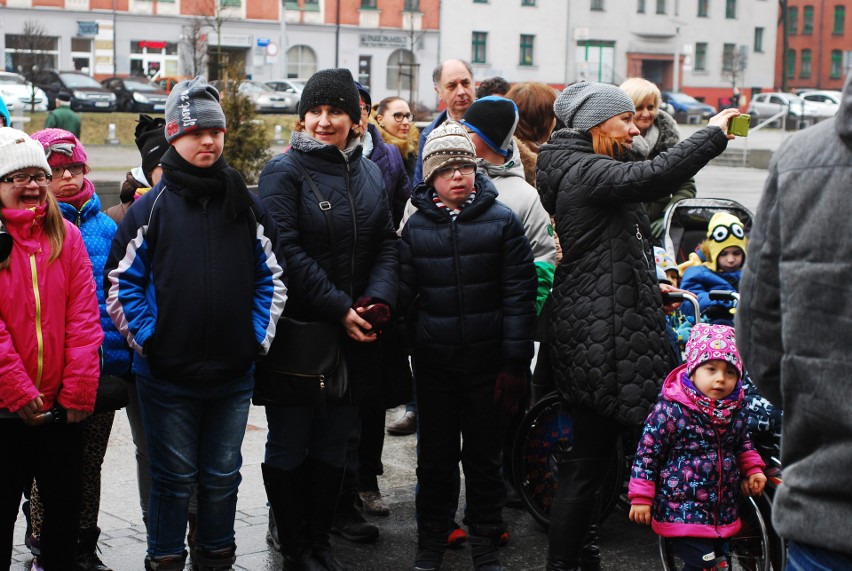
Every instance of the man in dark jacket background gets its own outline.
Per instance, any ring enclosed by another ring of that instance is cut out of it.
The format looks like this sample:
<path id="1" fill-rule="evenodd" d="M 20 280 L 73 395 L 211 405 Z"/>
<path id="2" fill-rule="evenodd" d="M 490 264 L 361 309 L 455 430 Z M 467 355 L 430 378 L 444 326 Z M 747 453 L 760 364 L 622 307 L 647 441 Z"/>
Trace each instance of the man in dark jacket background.
<path id="1" fill-rule="evenodd" d="M 839 110 L 834 121 L 824 121 L 789 138 L 774 156 L 748 248 L 748 264 L 743 271 L 736 323 L 739 348 L 750 375 L 768 400 L 784 408 L 781 461 L 784 467 L 784 482 L 774 499 L 773 525 L 789 543 L 788 569 L 852 569 L 852 536 L 847 529 L 852 518 L 852 490 L 847 479 L 852 463 L 852 356 L 849 350 L 852 328 L 847 309 L 852 299 L 852 244 L 848 217 L 852 207 L 849 183 L 852 178 L 852 73 L 846 81 Z"/>

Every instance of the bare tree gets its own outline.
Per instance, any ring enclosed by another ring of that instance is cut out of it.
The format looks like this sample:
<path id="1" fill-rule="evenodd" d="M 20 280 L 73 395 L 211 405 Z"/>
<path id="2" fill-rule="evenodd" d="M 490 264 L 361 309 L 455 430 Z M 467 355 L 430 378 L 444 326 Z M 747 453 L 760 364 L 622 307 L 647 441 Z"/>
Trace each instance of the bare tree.
<path id="1" fill-rule="evenodd" d="M 13 64 L 16 70 L 27 79 L 31 86 L 31 94 L 30 111 L 34 113 L 36 92 L 36 76 L 40 70 L 53 67 L 54 63 L 52 52 L 56 49 L 56 37 L 47 35 L 44 26 L 36 20 L 26 20 L 21 35 L 7 35 L 6 45 L 7 49 L 15 49 Z"/>
<path id="2" fill-rule="evenodd" d="M 748 47 L 744 45 L 738 46 L 734 44 L 725 44 L 723 52 L 722 71 L 722 76 L 730 82 L 733 91 L 738 93 L 738 87 L 742 82 L 748 62 Z"/>
<path id="3" fill-rule="evenodd" d="M 193 77 L 203 73 L 207 54 L 207 35 L 206 33 L 207 25 L 203 19 L 199 18 L 193 18 L 190 23 L 184 26 L 181 41 L 182 46 L 181 57 L 185 73 Z"/>
<path id="4" fill-rule="evenodd" d="M 219 79 L 223 77 L 223 73 L 229 64 L 226 55 L 222 51 L 222 30 L 226 23 L 234 19 L 234 12 L 227 4 L 227 0 L 196 0 L 194 4 L 196 15 L 200 16 L 205 26 L 213 30 L 216 35 L 215 68 L 211 72 L 212 79 Z"/>

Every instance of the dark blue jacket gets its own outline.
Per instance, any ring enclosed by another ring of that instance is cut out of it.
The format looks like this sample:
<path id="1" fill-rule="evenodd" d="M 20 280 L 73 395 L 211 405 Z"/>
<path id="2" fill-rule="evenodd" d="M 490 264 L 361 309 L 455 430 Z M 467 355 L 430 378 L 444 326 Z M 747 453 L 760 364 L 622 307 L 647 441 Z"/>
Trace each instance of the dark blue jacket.
<path id="1" fill-rule="evenodd" d="M 110 317 L 135 351 L 133 373 L 171 381 L 197 380 L 224 381 L 235 379 L 249 372 L 256 356 L 267 352 L 286 299 L 283 258 L 278 248 L 276 225 L 253 195 L 254 205 L 231 222 L 225 222 L 223 197 L 214 197 L 205 203 L 190 200 L 168 188 L 169 180 L 164 176 L 160 183 L 135 202 L 119 226 L 105 270 L 105 286 Z"/>
<path id="2" fill-rule="evenodd" d="M 372 139 L 374 146 L 369 158 L 380 168 L 391 211 L 394 229 L 398 227 L 411 192 L 412 186 L 405 169 L 405 164 L 398 148 L 385 143 L 377 127 L 372 124 L 368 124 L 368 131 Z"/>
<path id="3" fill-rule="evenodd" d="M 393 229 L 382 177 L 377 165 L 362 157 L 360 145 L 348 157 L 334 146 L 322 144 L 301 133 L 293 133 L 291 150 L 272 159 L 262 171 L 259 182 L 259 197 L 277 223 L 288 270 L 290 299 L 285 314 L 297 319 L 339 322 L 358 298 L 364 296 L 381 299 L 391 306 L 396 304 L 398 284 L 398 240 Z M 322 195 L 329 203 L 335 230 L 335 260 L 332 250 L 326 217 L 310 187 L 293 162 L 294 155 L 307 170 Z"/>
<path id="4" fill-rule="evenodd" d="M 439 209 L 431 200 L 432 188 L 422 183 L 413 191 L 412 202 L 418 209 L 404 225 L 400 253 L 400 281 L 402 306 L 419 294 L 418 313 L 415 329 L 414 356 L 450 368 L 462 368 L 467 365 L 515 362 L 526 366 L 532 357 L 536 323 L 535 305 L 537 281 L 531 249 L 520 220 L 508 207 L 496 201 L 497 192 L 491 181 L 481 174 L 476 174 L 476 196 L 473 202 L 465 206 L 454 221 L 445 209 Z"/>
<path id="5" fill-rule="evenodd" d="M 131 352 L 124 338 L 115 327 L 107 311 L 103 279 L 104 268 L 117 227 L 114 221 L 101 211 L 101 204 L 98 196 L 95 192 L 90 200 L 85 203 L 79 211 L 69 203 L 58 203 L 64 218 L 77 225 L 80 229 L 88 255 L 91 259 L 100 313 L 100 322 L 105 335 L 101 350 L 101 374 L 124 376 L 130 373 Z M 85 179 L 85 184 L 92 185 L 89 180 Z"/>

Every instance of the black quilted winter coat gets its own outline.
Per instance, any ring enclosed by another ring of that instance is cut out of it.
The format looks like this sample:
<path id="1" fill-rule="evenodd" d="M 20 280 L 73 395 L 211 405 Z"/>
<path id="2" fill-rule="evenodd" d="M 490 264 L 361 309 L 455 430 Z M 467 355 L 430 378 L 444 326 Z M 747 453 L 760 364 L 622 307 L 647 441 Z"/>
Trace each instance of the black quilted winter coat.
<path id="1" fill-rule="evenodd" d="M 412 195 L 412 203 L 419 210 L 408 219 L 403 229 L 400 250 L 401 278 L 400 306 L 404 307 L 419 293 L 418 313 L 414 329 L 414 357 L 451 369 L 462 370 L 466 367 L 499 367 L 508 362 L 527 367 L 532 357 L 536 320 L 535 302 L 537 289 L 537 279 L 531 248 L 519 219 L 509 208 L 496 200 L 497 192 L 492 182 L 480 173 L 476 173 L 476 199 L 462 209 L 454 222 L 445 209 L 439 209 L 431 200 L 431 188 L 424 184 L 418 185 Z"/>
<path id="2" fill-rule="evenodd" d="M 398 288 L 398 240 L 393 228 L 382 176 L 377 166 L 361 156 L 360 145 L 348 157 L 335 147 L 322 144 L 301 133 L 295 133 L 291 140 L 292 146 L 289 151 L 272 159 L 262 171 L 259 182 L 259 194 L 264 205 L 278 224 L 279 235 L 288 268 L 288 301 L 283 314 L 302 320 L 326 320 L 338 323 L 360 296 L 377 297 L 392 306 L 396 303 Z M 307 170 L 323 197 L 330 202 L 336 240 L 336 259 L 333 258 L 326 218 L 314 194 L 293 162 L 294 155 Z"/>
<path id="3" fill-rule="evenodd" d="M 641 203 L 669 195 L 726 147 L 727 137 L 719 127 L 706 127 L 652 160 L 639 162 L 621 162 L 607 156 L 594 153 L 590 134 L 567 129 L 557 131 L 539 153 L 537 182 L 543 205 L 555 217 L 557 233 L 563 248 L 563 260 L 557 268 L 547 313 L 549 346 L 557 388 L 566 400 L 592 408 L 599 414 L 629 425 L 641 425 L 658 395 L 661 383 L 676 362 L 666 335 L 661 296 L 655 276 L 654 259 L 648 239 L 650 235 L 649 220 Z"/>

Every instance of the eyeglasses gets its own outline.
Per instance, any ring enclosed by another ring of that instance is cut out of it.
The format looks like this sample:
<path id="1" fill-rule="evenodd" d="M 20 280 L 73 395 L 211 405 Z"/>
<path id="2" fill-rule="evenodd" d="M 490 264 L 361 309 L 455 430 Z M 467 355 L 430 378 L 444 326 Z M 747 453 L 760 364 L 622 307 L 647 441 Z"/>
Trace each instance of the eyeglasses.
<path id="1" fill-rule="evenodd" d="M 362 103 L 360 106 L 361 110 L 364 112 L 365 112 L 369 113 L 371 109 L 370 105 L 366 104 L 367 103 Z"/>
<path id="2" fill-rule="evenodd" d="M 77 163 L 73 164 L 56 167 L 52 167 L 51 169 L 53 176 L 60 177 L 64 175 L 66 170 L 72 175 L 78 175 L 82 174 L 85 170 L 85 164 Z"/>
<path id="3" fill-rule="evenodd" d="M 476 169 L 475 164 L 468 163 L 466 164 L 440 168 L 436 172 L 436 176 L 443 179 L 453 178 L 457 170 L 462 175 L 470 175 L 474 173 Z"/>
<path id="4" fill-rule="evenodd" d="M 401 122 L 405 119 L 407 119 L 411 122 L 414 118 L 414 114 L 410 113 L 397 112 L 392 115 L 396 122 Z"/>
<path id="5" fill-rule="evenodd" d="M 31 181 L 35 181 L 40 186 L 46 186 L 52 180 L 52 176 L 42 172 L 33 175 L 22 173 L 15 174 L 9 177 L 1 178 L 0 181 L 12 184 L 16 187 L 21 188 L 26 187 Z"/>

